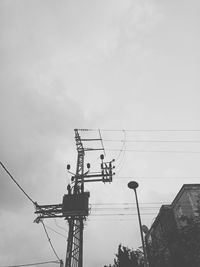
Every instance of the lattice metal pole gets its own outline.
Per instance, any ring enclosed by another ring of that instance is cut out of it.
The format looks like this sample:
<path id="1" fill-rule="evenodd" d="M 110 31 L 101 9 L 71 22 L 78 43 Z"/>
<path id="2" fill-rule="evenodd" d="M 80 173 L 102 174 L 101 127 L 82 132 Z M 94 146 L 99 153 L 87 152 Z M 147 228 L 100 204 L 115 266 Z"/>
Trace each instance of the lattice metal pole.
<path id="1" fill-rule="evenodd" d="M 72 216 L 69 220 L 68 218 L 69 225 L 69 229 L 68 240 L 67 249 L 66 262 L 65 267 L 82 267 L 83 265 L 83 226 L 84 228 L 83 222 L 84 218 L 82 216 L 76 217 L 78 216 Z M 77 157 L 77 161 L 76 174 L 74 183 L 73 194 L 79 194 L 84 192 L 84 176 L 83 178 L 84 170 L 84 156 L 85 154 L 81 139 L 79 135 L 78 130 L 75 129 L 75 137 L 78 155 Z"/>
<path id="2" fill-rule="evenodd" d="M 48 218 L 58 218 L 65 217 L 68 221 L 69 226 L 69 230 L 67 244 L 67 251 L 66 256 L 65 267 L 83 267 L 83 235 L 84 221 L 88 215 L 88 210 L 89 192 L 84 192 L 84 182 L 96 182 L 100 181 L 105 183 L 112 182 L 112 176 L 115 174 L 111 171 L 115 168 L 112 165 L 113 160 L 109 162 L 104 162 L 104 157 L 102 154 L 100 157 L 102 161 L 101 166 L 101 172 L 97 172 L 90 174 L 89 173 L 90 164 L 87 164 L 88 171 L 84 174 L 84 161 L 85 151 L 104 150 L 104 148 L 84 148 L 82 142 L 83 141 L 102 141 L 102 138 L 98 139 L 94 138 L 90 139 L 80 139 L 79 133 L 77 129 L 75 129 L 75 137 L 78 155 L 77 158 L 76 174 L 73 174 L 72 179 L 72 187 L 68 184 L 68 194 L 63 196 L 63 200 L 62 204 L 44 205 L 38 205 L 36 202 L 36 209 L 35 213 L 40 215 L 35 219 L 35 223 L 40 223 L 41 219 Z M 70 166 L 68 163 L 67 169 L 70 170 Z M 59 263 L 62 265 L 62 262 Z"/>

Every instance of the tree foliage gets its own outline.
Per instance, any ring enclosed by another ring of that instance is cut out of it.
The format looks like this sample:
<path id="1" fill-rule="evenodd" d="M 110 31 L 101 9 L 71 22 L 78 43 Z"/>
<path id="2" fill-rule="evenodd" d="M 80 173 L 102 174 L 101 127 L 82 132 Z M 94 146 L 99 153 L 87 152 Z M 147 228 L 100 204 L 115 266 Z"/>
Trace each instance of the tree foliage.
<path id="1" fill-rule="evenodd" d="M 118 248 L 118 253 L 116 254 L 116 258 L 114 259 L 114 263 L 113 265 L 103 266 L 106 267 L 143 267 L 144 265 L 143 252 L 138 249 L 139 250 L 131 250 L 127 247 L 123 246 L 120 244 Z"/>

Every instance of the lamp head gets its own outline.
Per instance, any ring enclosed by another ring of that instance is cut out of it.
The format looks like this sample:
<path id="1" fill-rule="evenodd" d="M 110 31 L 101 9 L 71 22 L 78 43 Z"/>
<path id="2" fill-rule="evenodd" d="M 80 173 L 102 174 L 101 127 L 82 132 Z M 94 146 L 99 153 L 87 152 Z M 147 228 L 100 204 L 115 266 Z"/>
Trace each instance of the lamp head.
<path id="1" fill-rule="evenodd" d="M 128 187 L 131 189 L 135 189 L 134 190 L 140 185 L 135 181 L 132 181 L 128 183 Z"/>

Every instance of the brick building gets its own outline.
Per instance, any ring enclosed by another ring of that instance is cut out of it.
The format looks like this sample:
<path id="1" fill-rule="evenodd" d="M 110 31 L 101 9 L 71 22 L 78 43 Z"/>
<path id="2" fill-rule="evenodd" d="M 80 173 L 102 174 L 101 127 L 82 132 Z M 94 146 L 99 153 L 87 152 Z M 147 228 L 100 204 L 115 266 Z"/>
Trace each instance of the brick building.
<path id="1" fill-rule="evenodd" d="M 150 267 L 174 267 L 181 266 L 181 259 L 178 264 L 173 261 L 178 261 L 178 255 L 175 255 L 175 251 L 174 246 L 176 235 L 180 230 L 180 229 L 188 224 L 186 218 L 194 218 L 200 214 L 197 211 L 197 206 L 199 205 L 200 197 L 200 184 L 184 184 L 176 196 L 171 205 L 162 205 L 157 216 L 148 232 L 145 237 L 147 251 L 149 262 Z"/>

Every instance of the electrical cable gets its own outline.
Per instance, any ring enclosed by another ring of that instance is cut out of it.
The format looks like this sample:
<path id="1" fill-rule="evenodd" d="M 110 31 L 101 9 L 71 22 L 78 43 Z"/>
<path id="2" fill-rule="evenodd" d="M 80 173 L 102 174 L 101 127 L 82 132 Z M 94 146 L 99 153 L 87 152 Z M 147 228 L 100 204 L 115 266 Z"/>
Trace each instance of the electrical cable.
<path id="1" fill-rule="evenodd" d="M 43 265 L 43 264 L 56 263 L 60 264 L 60 260 L 59 262 L 57 261 L 45 261 L 47 262 L 42 262 L 32 263 L 26 264 L 16 265 L 2 266 L 0 267 L 17 267 L 28 266 Z"/>
<path id="2" fill-rule="evenodd" d="M 108 203 L 95 203 L 91 204 L 92 206 L 95 205 L 136 205 L 136 203 L 130 202 L 115 203 L 111 203 L 112 202 Z M 164 204 L 162 205 L 167 204 L 169 204 L 169 202 L 139 202 L 140 206 L 142 204 L 151 204 L 149 205 L 154 204 Z"/>
<path id="3" fill-rule="evenodd" d="M 126 152 L 131 152 L 146 153 L 179 153 L 188 154 L 186 153 L 191 154 L 200 154 L 200 151 L 183 151 L 167 150 L 140 150 L 130 149 L 126 149 Z M 120 151 L 120 149 L 107 149 L 107 151 Z"/>
<path id="4" fill-rule="evenodd" d="M 130 129 L 126 129 L 127 132 L 200 132 L 200 130 L 198 129 L 136 129 L 132 130 Z M 110 132 L 120 132 L 124 130 L 120 129 L 100 129 L 101 131 Z M 80 131 L 99 131 L 99 129 L 77 129 Z"/>
<path id="5" fill-rule="evenodd" d="M 57 220 L 54 218 L 54 222 L 56 226 L 66 232 L 66 229 L 58 224 Z"/>
<path id="6" fill-rule="evenodd" d="M 111 219 L 113 218 L 92 218 L 92 220 L 87 220 L 90 222 L 102 222 L 100 221 L 104 222 L 107 221 L 105 222 L 116 221 L 125 221 L 123 222 L 128 221 L 129 221 L 133 222 L 133 218 L 129 218 L 131 217 L 127 218 L 122 218 L 124 219 L 116 218 Z"/>
<path id="7" fill-rule="evenodd" d="M 124 129 L 123 133 L 124 131 L 124 141 L 121 149 L 120 152 L 119 156 L 116 158 L 116 162 L 123 150 L 123 152 L 122 157 L 119 163 L 115 168 L 116 168 L 116 174 L 120 173 L 121 170 L 125 162 L 124 159 L 125 161 L 126 146 L 126 133 Z"/>
<path id="8" fill-rule="evenodd" d="M 43 221 L 41 219 L 41 222 L 42 224 L 47 237 L 48 241 L 49 242 L 52 249 L 56 257 L 59 261 L 60 263 L 61 260 L 58 256 L 54 248 L 49 236 L 47 230 Z"/>
<path id="9" fill-rule="evenodd" d="M 66 236 L 61 233 L 57 231 L 51 227 L 45 224 L 46 228 L 51 230 L 52 231 L 65 238 L 66 240 L 67 238 L 67 236 Z"/>
<path id="10" fill-rule="evenodd" d="M 135 205 L 131 205 L 121 206 L 122 207 L 118 206 L 98 206 L 91 208 L 92 213 L 93 211 L 97 212 L 106 211 L 110 210 L 114 212 L 114 211 L 119 210 L 127 211 L 128 210 L 132 210 L 136 208 L 136 203 Z M 162 204 L 158 204 L 158 206 L 150 206 L 152 205 L 142 206 L 140 203 L 140 209 L 143 210 L 151 210 L 160 208 L 162 206 L 171 206 L 171 204 L 170 203 L 166 204 L 160 203 Z M 182 207 L 188 207 L 188 205 L 184 205 L 183 203 Z"/>
<path id="11" fill-rule="evenodd" d="M 35 206 L 36 202 L 34 201 L 33 200 L 24 190 L 14 178 L 8 170 L 1 161 L 0 164 L 5 171 L 13 181 L 18 187 L 25 195 Z"/>
<path id="12" fill-rule="evenodd" d="M 133 142 L 144 143 L 200 143 L 200 140 L 131 140 L 131 139 L 124 141 L 126 140 L 114 139 L 103 139 L 104 142 L 120 142 L 125 143 L 123 142 L 129 143 Z"/>
<path id="13" fill-rule="evenodd" d="M 107 216 L 138 216 L 138 214 L 136 213 L 126 213 L 128 214 L 123 213 L 119 213 L 113 214 L 106 213 L 104 214 L 90 214 L 90 216 L 104 216 L 102 217 Z M 141 215 L 154 215 L 159 213 L 154 213 L 156 212 L 152 213 L 141 213 Z"/>
<path id="14" fill-rule="evenodd" d="M 127 132 L 123 131 L 124 135 L 124 139 L 122 143 L 121 150 L 120 148 L 119 153 L 115 159 L 115 161 L 118 161 L 119 157 L 120 159 L 121 154 L 124 149 L 126 137 L 126 133 Z"/>
<path id="15" fill-rule="evenodd" d="M 103 148 L 104 156 L 106 156 L 104 145 L 102 139 L 102 137 L 100 129 L 99 130 L 99 134 L 102 147 Z"/>
<path id="16" fill-rule="evenodd" d="M 97 211 L 101 211 L 99 212 L 103 211 L 107 211 L 109 210 L 114 211 L 118 210 L 116 211 L 124 210 L 122 211 L 131 210 L 134 208 L 132 207 L 104 207 L 100 208 L 102 207 L 98 208 L 98 207 L 96 208 L 92 208 L 91 210 L 96 212 Z M 139 208 L 142 210 L 148 210 L 157 209 L 160 207 L 158 206 L 152 206 L 144 207 L 144 206 Z"/>
<path id="17" fill-rule="evenodd" d="M 200 179 L 200 176 L 161 176 L 163 177 L 159 176 L 134 176 L 134 179 L 161 179 L 159 180 L 166 179 Z M 115 177 L 115 179 L 131 179 L 131 177 L 129 176 L 117 176 L 119 177 Z"/>

